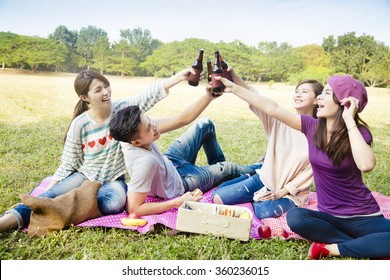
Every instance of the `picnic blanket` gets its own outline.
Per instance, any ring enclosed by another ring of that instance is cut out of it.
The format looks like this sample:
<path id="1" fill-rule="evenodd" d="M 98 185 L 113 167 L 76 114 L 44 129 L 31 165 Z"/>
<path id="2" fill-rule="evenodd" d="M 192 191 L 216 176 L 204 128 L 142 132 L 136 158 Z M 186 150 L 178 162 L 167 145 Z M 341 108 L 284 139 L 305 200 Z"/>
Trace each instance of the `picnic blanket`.
<path id="1" fill-rule="evenodd" d="M 119 214 L 103 216 L 95 219 L 89 220 L 76 225 L 82 227 L 105 227 L 118 228 L 130 230 L 136 230 L 141 233 L 146 233 L 152 230 L 154 225 L 161 224 L 171 229 L 175 230 L 178 210 L 175 208 L 160 214 L 145 216 L 141 217 L 149 222 L 144 226 L 140 227 L 130 226 L 125 226 L 121 224 L 120 219 L 128 216 L 126 210 Z M 275 237 L 275 231 L 280 228 L 282 228 L 288 233 L 288 237 L 286 239 L 296 238 L 297 239 L 305 239 L 292 231 L 291 231 L 287 224 L 285 214 L 277 218 L 268 218 L 260 220 L 255 216 L 251 203 L 246 203 L 236 205 L 248 208 L 253 214 L 252 226 L 251 228 L 250 237 L 256 239 L 260 239 L 258 232 L 258 228 L 263 224 L 267 225 L 271 228 L 272 236 L 270 237 Z M 385 217 L 390 219 L 390 196 L 383 195 L 378 192 L 373 192 L 373 195 L 377 201 Z M 51 177 L 46 177 L 31 193 L 32 196 L 37 196 L 45 191 L 50 181 Z M 309 203 L 300 207 L 317 210 L 317 197 L 315 192 L 311 192 L 309 195 Z M 204 194 L 201 202 L 206 203 L 212 203 L 211 196 L 213 189 Z M 152 197 L 148 197 L 147 202 L 158 202 L 163 200 L 161 199 Z"/>

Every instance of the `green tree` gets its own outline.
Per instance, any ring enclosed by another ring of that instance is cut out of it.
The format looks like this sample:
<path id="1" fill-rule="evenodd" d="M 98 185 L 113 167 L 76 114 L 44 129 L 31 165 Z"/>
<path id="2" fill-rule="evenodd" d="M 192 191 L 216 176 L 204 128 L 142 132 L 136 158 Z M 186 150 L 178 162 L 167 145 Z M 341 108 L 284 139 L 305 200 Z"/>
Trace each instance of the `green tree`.
<path id="1" fill-rule="evenodd" d="M 313 44 L 309 44 L 311 45 L 307 45 L 295 48 L 293 51 L 303 59 L 304 65 L 306 67 L 322 67 L 327 68 L 331 67 L 330 56 L 328 53 L 326 53 L 323 47 L 319 45 Z"/>
<path id="2" fill-rule="evenodd" d="M 133 51 L 131 53 L 131 57 L 139 64 L 145 61 L 147 56 L 151 55 L 155 49 L 156 49 L 163 43 L 156 39 L 152 38 L 151 33 L 148 29 L 143 30 L 143 29 L 139 27 L 134 29 L 121 29 L 120 32 L 121 39 L 126 41 L 129 45 Z M 145 74 L 140 67 L 139 69 L 134 69 L 136 75 L 141 75 Z"/>
<path id="3" fill-rule="evenodd" d="M 333 52 L 333 58 L 336 72 L 342 72 L 347 74 L 356 75 L 360 72 L 361 67 L 363 67 L 365 55 L 365 52 L 369 50 L 365 49 L 363 43 L 362 45 L 362 40 L 355 36 L 355 32 L 352 32 L 338 37 L 338 41 L 336 49 Z"/>
<path id="4" fill-rule="evenodd" d="M 337 44 L 337 40 L 335 39 L 333 35 L 331 35 L 329 36 L 323 40 L 322 46 L 326 53 L 332 53 L 334 49 L 335 49 Z"/>
<path id="5" fill-rule="evenodd" d="M 135 60 L 133 55 L 135 51 L 133 47 L 129 45 L 127 41 L 122 39 L 117 43 L 115 42 L 112 47 L 112 55 L 110 59 L 110 65 L 107 70 L 116 73 L 120 73 L 121 77 L 128 75 L 134 75 L 137 64 L 136 60 Z"/>
<path id="6" fill-rule="evenodd" d="M 93 68 L 98 69 L 99 69 L 101 74 L 103 74 L 105 69 L 109 66 L 108 65 L 110 54 L 110 43 L 108 42 L 108 38 L 100 37 L 99 37 L 95 43 L 92 49 L 93 49 L 94 57 L 92 60 L 93 64 Z"/>
<path id="7" fill-rule="evenodd" d="M 22 35 L 18 36 L 14 43 L 17 47 L 15 49 L 11 58 L 11 63 L 17 68 L 22 69 L 26 67 L 26 60 L 27 52 L 26 47 L 29 43 L 30 39 L 28 36 L 20 36 Z"/>
<path id="8" fill-rule="evenodd" d="M 221 41 L 216 43 L 201 39 L 189 38 L 182 41 L 175 41 L 164 44 L 156 39 L 152 38 L 150 31 L 141 28 L 120 30 L 121 38 L 119 42 L 114 42 L 111 46 L 105 31 L 93 26 L 82 28 L 80 32 L 67 30 L 69 29 L 61 24 L 47 39 L 43 38 L 18 35 L 8 32 L 0 32 L 0 54 L 1 66 L 3 70 L 7 67 L 18 67 L 22 69 L 65 71 L 79 71 L 80 67 L 93 68 L 102 72 L 124 75 L 157 76 L 166 77 L 179 70 L 191 66 L 199 49 L 204 47 L 204 66 L 209 58 L 213 62 L 215 50 L 219 50 L 225 60 L 244 80 L 255 81 L 295 82 L 305 78 L 314 78 L 324 81 L 326 77 L 334 73 L 344 73 L 349 74 L 363 81 L 368 86 L 384 86 L 390 84 L 390 62 L 389 47 L 375 40 L 373 36 L 365 35 L 357 37 L 354 31 L 337 37 L 329 36 L 323 40 L 322 46 L 310 45 L 294 48 L 287 43 L 261 42 L 256 47 L 247 45 L 238 40 L 228 43 Z"/>
<path id="9" fill-rule="evenodd" d="M 67 51 L 66 60 L 62 65 L 56 65 L 56 71 L 63 70 L 69 70 L 75 72 L 78 70 L 78 65 L 80 58 L 77 52 L 77 47 L 78 31 L 70 31 L 66 26 L 60 25 L 55 30 L 53 33 L 49 35 L 49 39 L 53 41 L 57 44 L 65 47 Z"/>
<path id="10" fill-rule="evenodd" d="M 324 49 L 330 54 L 334 73 L 343 73 L 351 75 L 363 81 L 368 85 L 372 86 L 377 85 L 383 85 L 389 82 L 389 58 L 388 48 L 382 43 L 375 41 L 374 36 L 364 35 L 357 37 L 355 32 L 351 32 L 337 37 L 335 41 L 332 35 L 324 40 L 323 45 Z"/>
<path id="11" fill-rule="evenodd" d="M 77 51 L 81 56 L 80 66 L 86 66 L 89 70 L 93 63 L 94 56 L 95 54 L 96 48 L 94 48 L 95 44 L 99 41 L 100 48 L 102 41 L 108 41 L 108 37 L 106 32 L 102 29 L 94 26 L 89 26 L 86 28 L 81 28 L 77 41 Z"/>
<path id="12" fill-rule="evenodd" d="M 316 66 L 309 66 L 304 69 L 304 70 L 297 73 L 291 73 L 289 77 L 288 78 L 288 82 L 295 85 L 299 82 L 308 79 L 315 79 L 323 83 L 324 84 L 326 83 L 326 79 L 332 74 L 332 70 L 331 69 L 319 66 L 315 67 Z"/>
<path id="13" fill-rule="evenodd" d="M 261 67 L 263 72 L 263 79 L 267 81 L 272 80 L 280 82 L 285 82 L 292 73 L 296 73 L 302 71 L 304 68 L 304 62 L 301 56 L 294 51 L 293 47 L 289 44 L 284 42 L 279 45 L 275 42 L 260 42 L 258 45 L 258 54 L 260 57 L 258 60 L 262 63 Z"/>
<path id="14" fill-rule="evenodd" d="M 223 56 L 224 60 L 228 62 L 229 66 L 234 67 L 237 74 L 245 80 L 254 81 L 258 80 L 258 74 L 259 68 L 255 64 L 255 55 L 256 51 L 254 47 L 250 47 L 238 40 L 236 40 L 229 43 L 225 43 L 221 42 L 217 44 L 215 44 L 215 48 L 219 49 L 221 54 Z"/>
<path id="15" fill-rule="evenodd" d="M 359 77 L 363 81 L 370 87 L 381 86 L 385 86 L 390 83 L 390 48 L 382 43 L 378 43 L 373 50 L 373 55 L 369 59 L 369 60 L 365 65 L 365 67 Z"/>
<path id="16" fill-rule="evenodd" d="M 48 39 L 45 41 L 45 45 L 42 50 L 44 53 L 43 58 L 45 60 L 41 63 L 46 65 L 48 69 L 53 68 L 54 68 L 55 72 L 56 72 L 64 67 L 67 60 L 68 52 L 66 46 L 59 44 L 56 43 Z"/>
<path id="17" fill-rule="evenodd" d="M 213 55 L 214 47 L 215 45 L 206 40 L 190 38 L 180 42 L 176 41 L 169 43 L 163 44 L 153 52 L 153 54 L 147 57 L 145 62 L 144 62 L 139 65 L 143 68 L 147 75 L 153 75 L 159 77 L 167 77 L 180 70 L 191 66 L 200 48 L 205 48 L 204 59 L 205 60 Z"/>
<path id="18" fill-rule="evenodd" d="M 183 42 L 170 42 L 172 43 L 163 44 L 153 52 L 153 54 L 147 57 L 145 62 L 141 63 L 140 67 L 144 69 L 145 73 L 148 75 L 152 75 L 156 77 L 167 77 L 172 75 L 172 73 L 177 72 L 181 68 L 189 67 L 193 63 L 185 59 L 183 54 L 185 51 Z M 197 53 L 194 51 L 192 57 Z M 191 56 L 187 56 L 187 59 L 191 57 Z"/>
<path id="19" fill-rule="evenodd" d="M 19 66 L 21 68 L 31 69 L 34 72 L 40 68 L 46 70 L 54 70 L 56 66 L 63 64 L 66 59 L 66 54 L 67 54 L 65 46 L 60 45 L 49 39 L 37 37 L 23 36 L 19 36 L 16 42 L 17 46 L 12 57 L 12 62 Z"/>
<path id="20" fill-rule="evenodd" d="M 45 39 L 37 37 L 22 36 L 18 39 L 20 39 L 20 43 L 19 47 L 15 53 L 14 61 L 20 64 L 22 68 L 27 67 L 34 72 L 37 70 L 39 64 L 44 61 L 44 55 L 45 51 L 43 49 L 45 45 L 44 41 Z"/>
<path id="21" fill-rule="evenodd" d="M 0 57 L 2 66 L 1 67 L 4 72 L 6 65 L 11 66 L 12 60 L 12 56 L 14 55 L 15 51 L 19 46 L 18 45 L 19 39 L 19 35 L 9 32 L 0 32 Z"/>
<path id="22" fill-rule="evenodd" d="M 289 83 L 296 84 L 300 81 L 307 79 L 316 79 L 324 83 L 325 83 L 327 77 L 328 77 L 332 74 L 330 59 L 330 54 L 326 53 L 323 47 L 318 45 L 312 44 L 311 45 L 307 45 L 296 48 L 292 51 L 295 53 L 303 60 L 304 65 L 304 69 L 302 71 L 291 73 L 288 78 Z"/>

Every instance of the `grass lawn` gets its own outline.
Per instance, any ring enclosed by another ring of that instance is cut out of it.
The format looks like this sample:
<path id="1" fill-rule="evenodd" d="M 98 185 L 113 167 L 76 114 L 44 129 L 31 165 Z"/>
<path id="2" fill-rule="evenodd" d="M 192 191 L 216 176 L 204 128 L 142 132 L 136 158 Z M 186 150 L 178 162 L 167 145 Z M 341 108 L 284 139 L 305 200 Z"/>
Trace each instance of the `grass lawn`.
<path id="1" fill-rule="evenodd" d="M 36 74 L 7 70 L 0 73 L 0 106 L 0 214 L 19 202 L 19 194 L 30 192 L 42 179 L 53 174 L 60 162 L 64 134 L 71 117 L 77 98 L 73 88 L 73 82 L 76 74 Z M 300 240 L 252 240 L 244 242 L 213 236 L 191 234 L 167 235 L 168 229 L 160 228 L 153 234 L 140 234 L 134 231 L 116 229 L 71 227 L 70 229 L 54 233 L 44 238 L 31 238 L 23 231 L 0 234 L 0 260 L 194 260 L 294 260 L 307 259 L 308 242 Z M 267 142 L 259 122 L 243 101 L 233 95 L 225 94 L 210 105 L 202 115 L 211 118 L 216 125 L 218 139 L 228 160 L 242 164 L 249 164 L 258 160 L 263 153 Z M 390 195 L 389 153 L 390 117 L 390 91 L 386 89 L 369 89 L 369 102 L 361 116 L 370 126 L 374 136 L 374 150 L 377 156 L 377 165 L 373 171 L 364 175 L 365 183 L 374 191 Z M 204 91 L 204 83 L 197 87 L 191 87 L 183 82 L 171 89 L 170 95 L 149 111 L 150 115 L 156 117 L 176 114 L 193 101 Z M 146 85 L 153 82 L 154 78 L 124 78 L 108 76 L 112 86 L 114 100 L 139 93 Z M 253 84 L 259 91 L 276 100 L 287 108 L 291 108 L 291 97 L 295 87 L 276 83 L 272 88 L 265 84 Z M 163 152 L 174 139 L 187 128 L 163 135 L 158 142 Z M 198 164 L 206 164 L 204 154 L 200 154 Z"/>

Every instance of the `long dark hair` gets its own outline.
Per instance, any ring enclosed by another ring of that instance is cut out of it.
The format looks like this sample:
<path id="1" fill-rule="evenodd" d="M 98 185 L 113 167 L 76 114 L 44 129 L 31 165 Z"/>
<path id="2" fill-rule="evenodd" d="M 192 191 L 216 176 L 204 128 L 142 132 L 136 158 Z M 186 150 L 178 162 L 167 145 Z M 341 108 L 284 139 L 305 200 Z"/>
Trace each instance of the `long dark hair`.
<path id="1" fill-rule="evenodd" d="M 83 113 L 89 109 L 89 103 L 83 100 L 80 96 L 88 96 L 89 87 L 93 79 L 97 79 L 101 81 L 110 87 L 110 83 L 106 77 L 99 73 L 91 70 L 84 70 L 79 73 L 76 77 L 74 83 L 74 88 L 77 94 L 80 98 L 74 109 L 73 116 L 71 121 L 67 129 L 64 140 L 65 142 L 70 125 L 75 118 Z"/>
<path id="2" fill-rule="evenodd" d="M 317 148 L 321 149 L 321 150 L 326 152 L 328 156 L 331 160 L 334 165 L 339 166 L 344 158 L 351 152 L 351 147 L 347 128 L 343 119 L 342 115 L 344 108 L 337 99 L 335 95 L 333 95 L 333 100 L 339 107 L 336 113 L 335 121 L 331 129 L 329 143 L 327 140 L 327 127 L 325 118 L 319 118 L 318 121 L 317 127 L 316 127 L 313 140 Z M 354 119 L 356 123 L 358 128 L 362 126 L 366 128 L 370 132 L 367 123 L 362 120 L 356 112 Z"/>

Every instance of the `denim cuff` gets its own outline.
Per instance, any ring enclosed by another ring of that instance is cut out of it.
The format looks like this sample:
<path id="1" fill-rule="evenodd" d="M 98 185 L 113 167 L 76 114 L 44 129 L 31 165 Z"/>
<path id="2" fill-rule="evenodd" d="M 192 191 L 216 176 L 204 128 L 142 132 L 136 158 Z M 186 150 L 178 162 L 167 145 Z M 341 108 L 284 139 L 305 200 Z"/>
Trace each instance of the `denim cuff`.
<path id="1" fill-rule="evenodd" d="M 5 214 L 8 214 L 9 213 L 13 215 L 16 219 L 18 224 L 18 228 L 23 228 L 24 226 L 24 222 L 22 217 L 20 213 L 14 209 L 12 209 L 5 212 Z"/>

